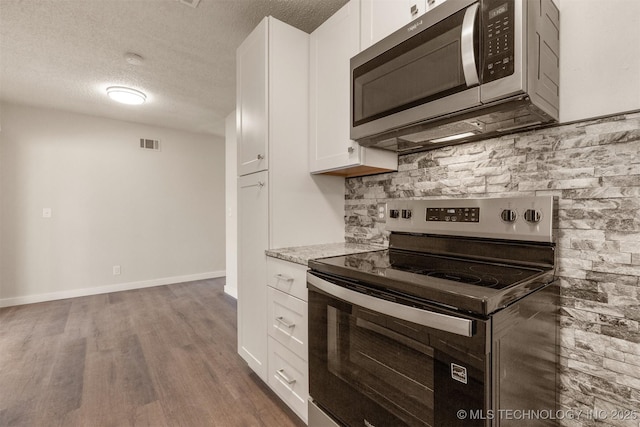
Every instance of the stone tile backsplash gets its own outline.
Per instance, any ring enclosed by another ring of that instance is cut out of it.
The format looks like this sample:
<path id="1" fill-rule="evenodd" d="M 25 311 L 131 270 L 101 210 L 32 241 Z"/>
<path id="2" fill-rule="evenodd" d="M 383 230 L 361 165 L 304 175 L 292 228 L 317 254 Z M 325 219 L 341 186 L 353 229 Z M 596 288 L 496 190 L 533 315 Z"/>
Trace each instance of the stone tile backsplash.
<path id="1" fill-rule="evenodd" d="M 378 218 L 378 205 L 397 198 L 503 197 L 525 195 L 552 195 L 558 197 L 558 217 L 556 233 L 557 257 L 557 275 L 561 288 L 560 364 L 558 386 L 560 390 L 560 425 L 573 427 L 603 425 L 640 427 L 640 111 L 605 118 L 576 123 L 401 156 L 397 172 L 346 179 L 346 238 L 347 242 L 388 244 L 383 219 Z"/>

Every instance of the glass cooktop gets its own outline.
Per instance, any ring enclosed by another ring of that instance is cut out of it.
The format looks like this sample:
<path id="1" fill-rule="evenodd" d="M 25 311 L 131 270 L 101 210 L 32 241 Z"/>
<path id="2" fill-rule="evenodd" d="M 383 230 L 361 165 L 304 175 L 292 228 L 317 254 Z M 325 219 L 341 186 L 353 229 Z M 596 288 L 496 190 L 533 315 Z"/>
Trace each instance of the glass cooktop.
<path id="1" fill-rule="evenodd" d="M 485 262 L 468 259 L 420 253 L 392 250 L 381 250 L 322 259 L 317 261 L 360 272 L 373 274 L 379 276 L 388 276 L 391 271 L 398 271 L 493 289 L 504 289 L 543 271 L 538 269 L 504 264 Z"/>

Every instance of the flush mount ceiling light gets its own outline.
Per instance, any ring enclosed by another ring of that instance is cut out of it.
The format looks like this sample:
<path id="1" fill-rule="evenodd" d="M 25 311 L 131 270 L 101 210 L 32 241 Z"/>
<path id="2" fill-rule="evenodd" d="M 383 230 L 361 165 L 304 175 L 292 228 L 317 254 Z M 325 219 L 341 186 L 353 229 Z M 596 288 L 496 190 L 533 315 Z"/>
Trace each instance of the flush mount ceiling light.
<path id="1" fill-rule="evenodd" d="M 112 99 L 118 102 L 131 105 L 138 105 L 144 103 L 146 100 L 146 96 L 144 93 L 137 90 L 125 87 L 113 86 L 106 89 L 108 96 Z"/>
<path id="2" fill-rule="evenodd" d="M 131 65 L 138 66 L 142 64 L 143 60 L 142 56 L 132 52 L 126 52 L 124 56 L 126 62 L 130 64 Z"/>

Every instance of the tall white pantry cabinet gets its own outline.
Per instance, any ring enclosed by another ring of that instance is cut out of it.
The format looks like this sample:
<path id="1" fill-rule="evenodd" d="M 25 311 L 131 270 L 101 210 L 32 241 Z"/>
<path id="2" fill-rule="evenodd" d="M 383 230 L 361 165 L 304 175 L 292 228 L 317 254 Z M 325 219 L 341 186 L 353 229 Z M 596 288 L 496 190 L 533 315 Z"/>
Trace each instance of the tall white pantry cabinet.
<path id="1" fill-rule="evenodd" d="M 276 319 L 268 319 L 268 305 L 275 300 L 278 307 L 289 307 L 294 312 L 306 313 L 306 288 L 301 292 L 287 292 L 286 288 L 268 287 L 273 278 L 268 276 L 265 250 L 286 247 L 339 242 L 344 240 L 344 178 L 310 174 L 308 169 L 309 83 L 309 35 L 271 17 L 263 19 L 237 50 L 237 103 L 236 118 L 238 153 L 238 291 L 238 351 L 251 368 L 287 402 L 286 390 L 306 387 L 306 378 L 297 381 L 281 368 L 271 373 L 268 367 L 285 363 L 295 366 L 299 374 L 307 376 L 307 355 L 296 348 L 287 348 L 288 343 L 272 331 L 271 325 Z M 291 406 L 306 421 L 306 390 L 294 390 L 295 398 L 300 401 L 300 407 Z M 269 274 L 282 278 L 288 275 L 273 269 L 270 263 Z M 307 325 L 296 325 L 299 330 Z"/>

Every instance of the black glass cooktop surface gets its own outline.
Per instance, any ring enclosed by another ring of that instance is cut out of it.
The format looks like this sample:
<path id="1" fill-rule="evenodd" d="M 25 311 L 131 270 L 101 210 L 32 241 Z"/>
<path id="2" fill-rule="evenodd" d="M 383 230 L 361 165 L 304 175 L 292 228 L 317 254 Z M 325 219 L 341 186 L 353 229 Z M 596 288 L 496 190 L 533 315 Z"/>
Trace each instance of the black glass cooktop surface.
<path id="1" fill-rule="evenodd" d="M 348 269 L 371 273 L 380 276 L 387 276 L 396 271 L 441 279 L 471 285 L 495 289 L 503 289 L 539 273 L 539 269 L 496 263 L 485 262 L 453 257 L 392 250 L 384 250 L 371 252 L 346 255 L 318 260 L 319 262 L 332 264 L 338 266 L 342 265 Z"/>
<path id="2" fill-rule="evenodd" d="M 541 268 L 495 262 L 487 262 L 478 260 L 392 249 L 382 250 L 324 258 L 308 261 L 311 270 L 355 283 L 364 288 L 371 286 L 388 290 L 399 295 L 409 295 L 418 299 L 466 311 L 484 314 L 489 314 L 549 283 L 553 278 L 553 268 Z"/>
<path id="3" fill-rule="evenodd" d="M 502 289 L 510 286 L 540 272 L 540 270 L 502 264 L 480 262 L 467 259 L 461 259 L 450 257 L 390 251 L 388 255 L 389 261 L 389 268 L 422 275 L 473 285 L 497 289 Z"/>

